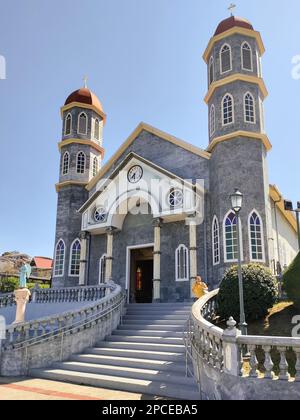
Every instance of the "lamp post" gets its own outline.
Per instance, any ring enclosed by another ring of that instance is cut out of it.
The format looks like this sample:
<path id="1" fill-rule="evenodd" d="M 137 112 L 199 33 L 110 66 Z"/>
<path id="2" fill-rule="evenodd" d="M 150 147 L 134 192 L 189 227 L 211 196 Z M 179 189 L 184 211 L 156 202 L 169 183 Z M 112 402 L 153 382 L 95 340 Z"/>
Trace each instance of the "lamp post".
<path id="1" fill-rule="evenodd" d="M 243 279 L 242 270 L 241 246 L 240 225 L 240 212 L 242 208 L 243 202 L 243 195 L 237 188 L 234 193 L 230 196 L 232 209 L 235 213 L 237 221 L 237 237 L 238 259 L 238 271 L 239 289 L 240 311 L 240 326 L 242 335 L 247 335 L 247 326 L 245 314 L 244 297 Z"/>

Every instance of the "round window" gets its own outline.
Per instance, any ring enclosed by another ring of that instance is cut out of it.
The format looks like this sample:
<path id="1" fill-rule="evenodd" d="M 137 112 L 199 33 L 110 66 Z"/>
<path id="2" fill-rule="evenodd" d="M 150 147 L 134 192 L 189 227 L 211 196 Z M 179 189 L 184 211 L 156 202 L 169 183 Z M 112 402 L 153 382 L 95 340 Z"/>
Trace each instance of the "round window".
<path id="1" fill-rule="evenodd" d="M 168 202 L 169 200 L 169 205 L 174 208 L 175 207 L 177 207 L 182 206 L 183 202 L 183 192 L 179 189 L 172 189 L 169 195 Z"/>
<path id="2" fill-rule="evenodd" d="M 106 219 L 107 213 L 105 208 L 99 207 L 101 208 L 97 208 L 94 213 L 94 218 L 96 222 L 100 222 L 101 223 L 105 221 Z"/>

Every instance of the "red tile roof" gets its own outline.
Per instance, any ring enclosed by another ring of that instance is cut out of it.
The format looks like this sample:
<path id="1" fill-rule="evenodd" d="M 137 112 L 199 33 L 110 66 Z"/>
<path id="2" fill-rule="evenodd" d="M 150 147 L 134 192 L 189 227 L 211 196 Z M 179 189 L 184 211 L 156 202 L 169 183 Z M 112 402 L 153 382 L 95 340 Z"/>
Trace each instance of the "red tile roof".
<path id="1" fill-rule="evenodd" d="M 32 265 L 39 269 L 52 269 L 53 260 L 51 258 L 41 257 L 34 257 L 32 261 Z"/>
<path id="2" fill-rule="evenodd" d="M 234 16 L 232 16 L 222 21 L 218 26 L 214 35 L 215 36 L 216 36 L 227 31 L 228 30 L 233 28 L 236 27 L 246 28 L 247 29 L 254 30 L 254 29 L 251 23 L 247 20 L 246 19 Z"/>

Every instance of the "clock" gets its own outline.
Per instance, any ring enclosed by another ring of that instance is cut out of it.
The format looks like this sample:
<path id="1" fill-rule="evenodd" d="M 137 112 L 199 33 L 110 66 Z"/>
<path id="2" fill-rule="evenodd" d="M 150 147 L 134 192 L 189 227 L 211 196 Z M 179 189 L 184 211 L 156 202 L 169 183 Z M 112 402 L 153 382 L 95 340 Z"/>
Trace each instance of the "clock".
<path id="1" fill-rule="evenodd" d="M 143 176 L 143 170 L 141 166 L 137 165 L 134 165 L 128 172 L 128 181 L 133 184 L 134 184 L 140 181 Z"/>

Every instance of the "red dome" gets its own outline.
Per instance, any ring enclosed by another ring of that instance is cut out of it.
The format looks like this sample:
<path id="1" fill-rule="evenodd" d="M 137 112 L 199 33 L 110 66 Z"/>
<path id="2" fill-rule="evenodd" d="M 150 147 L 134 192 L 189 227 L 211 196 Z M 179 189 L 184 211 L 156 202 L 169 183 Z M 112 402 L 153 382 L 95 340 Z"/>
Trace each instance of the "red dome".
<path id="1" fill-rule="evenodd" d="M 247 29 L 254 30 L 254 29 L 251 23 L 247 20 L 246 19 L 234 16 L 232 16 L 222 21 L 218 26 L 214 35 L 215 36 L 219 35 L 235 27 L 239 27 Z"/>
<path id="2" fill-rule="evenodd" d="M 87 88 L 81 88 L 81 89 L 74 91 L 67 99 L 65 103 L 65 106 L 75 102 L 93 106 L 99 111 L 103 114 L 103 108 L 99 100 L 96 95 Z"/>

